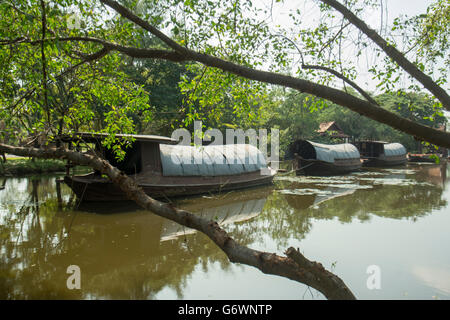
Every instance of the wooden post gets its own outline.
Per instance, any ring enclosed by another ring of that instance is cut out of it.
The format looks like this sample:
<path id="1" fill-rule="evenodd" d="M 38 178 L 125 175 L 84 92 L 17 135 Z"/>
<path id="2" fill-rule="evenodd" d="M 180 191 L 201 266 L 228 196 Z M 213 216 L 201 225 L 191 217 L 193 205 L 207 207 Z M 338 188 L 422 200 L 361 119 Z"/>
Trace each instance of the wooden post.
<path id="1" fill-rule="evenodd" d="M 60 185 L 61 181 L 60 179 L 56 179 L 56 188 L 57 196 L 58 206 L 58 210 L 62 210 L 62 200 L 61 191 L 61 187 Z"/>
<path id="2" fill-rule="evenodd" d="M 67 163 L 65 167 L 66 167 L 66 175 L 69 176 L 70 174 L 70 160 L 67 160 Z M 70 140 L 68 143 L 68 149 L 71 150 L 72 150 L 72 143 Z"/>

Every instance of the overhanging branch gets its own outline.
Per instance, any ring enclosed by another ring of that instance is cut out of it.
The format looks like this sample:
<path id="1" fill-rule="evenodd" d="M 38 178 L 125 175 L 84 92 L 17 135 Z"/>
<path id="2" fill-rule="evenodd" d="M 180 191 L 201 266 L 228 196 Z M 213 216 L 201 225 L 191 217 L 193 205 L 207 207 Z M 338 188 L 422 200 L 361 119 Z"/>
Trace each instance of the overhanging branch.
<path id="1" fill-rule="evenodd" d="M 308 65 L 302 64 L 302 68 L 305 69 L 310 69 L 326 71 L 326 72 L 330 73 L 344 81 L 351 86 L 361 94 L 366 100 L 375 105 L 379 105 L 368 93 L 354 82 L 347 77 L 333 69 L 327 67 L 315 65 Z"/>
<path id="2" fill-rule="evenodd" d="M 441 131 L 404 118 L 373 103 L 359 98 L 337 89 L 319 84 L 306 80 L 271 72 L 262 71 L 244 66 L 209 55 L 194 51 L 179 45 L 174 41 L 118 3 L 112 0 L 99 0 L 109 6 L 125 17 L 129 19 L 156 36 L 174 50 L 166 50 L 135 48 L 116 44 L 100 39 L 89 37 L 48 38 L 44 41 L 82 41 L 98 43 L 107 51 L 117 51 L 132 57 L 139 58 L 164 59 L 175 62 L 188 61 L 196 61 L 206 66 L 220 69 L 248 79 L 287 87 L 319 97 L 348 108 L 353 111 L 379 122 L 411 135 L 420 140 L 427 141 L 436 145 L 450 148 L 450 133 Z M 43 40 L 22 39 L 11 39 L 15 44 L 22 43 L 38 44 Z"/>

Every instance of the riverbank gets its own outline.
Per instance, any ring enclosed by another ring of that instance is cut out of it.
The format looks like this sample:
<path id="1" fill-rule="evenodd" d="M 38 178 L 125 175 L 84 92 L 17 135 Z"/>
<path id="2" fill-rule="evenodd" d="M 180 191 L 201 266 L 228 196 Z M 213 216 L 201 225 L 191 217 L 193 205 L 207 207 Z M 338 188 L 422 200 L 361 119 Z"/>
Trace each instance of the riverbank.
<path id="1" fill-rule="evenodd" d="M 33 161 L 28 158 L 8 158 L 5 163 L 0 163 L 0 176 L 15 176 L 31 174 L 38 174 L 58 172 L 65 172 L 65 161 L 49 159 L 36 159 Z"/>

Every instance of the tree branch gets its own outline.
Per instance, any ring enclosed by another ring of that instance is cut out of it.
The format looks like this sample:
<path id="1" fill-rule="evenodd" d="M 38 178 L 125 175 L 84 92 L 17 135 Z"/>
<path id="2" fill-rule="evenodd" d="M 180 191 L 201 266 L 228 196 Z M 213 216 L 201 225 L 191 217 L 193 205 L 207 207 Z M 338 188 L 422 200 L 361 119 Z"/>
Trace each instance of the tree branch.
<path id="1" fill-rule="evenodd" d="M 147 49 L 128 47 L 108 42 L 97 38 L 84 37 L 48 38 L 44 41 L 86 41 L 101 44 L 105 49 L 117 51 L 136 58 L 143 58 L 162 59 L 175 62 L 188 61 L 197 61 L 207 66 L 220 69 L 248 79 L 287 87 L 319 97 L 348 108 L 353 111 L 379 122 L 386 124 L 398 130 L 414 136 L 419 140 L 427 141 L 436 145 L 450 148 L 450 133 L 441 131 L 404 118 L 377 105 L 359 98 L 337 89 L 315 83 L 310 81 L 289 76 L 255 69 L 240 65 L 212 56 L 194 51 L 180 46 L 161 32 L 144 21 L 116 2 L 111 0 L 100 0 L 125 16 L 161 39 L 177 51 L 170 51 L 154 49 Z M 26 39 L 15 43 L 26 42 L 32 44 L 36 44 L 43 40 L 30 40 Z"/>
<path id="2" fill-rule="evenodd" d="M 333 69 L 327 67 L 314 65 L 308 65 L 302 64 L 302 68 L 305 69 L 312 69 L 325 71 L 334 75 L 344 81 L 358 91 L 366 100 L 375 105 L 379 105 L 368 93 L 354 82 L 342 74 Z"/>
<path id="3" fill-rule="evenodd" d="M 318 51 L 317 56 L 321 56 L 320 55 L 324 49 L 328 47 L 343 31 L 346 27 L 350 25 L 350 22 L 349 22 L 346 24 L 341 26 L 340 30 L 330 39 L 322 46 L 322 48 Z"/>
<path id="4" fill-rule="evenodd" d="M 174 51 L 155 49 L 148 49 L 125 46 L 106 41 L 106 40 L 91 37 L 75 36 L 73 37 L 56 37 L 34 40 L 22 37 L 15 39 L 0 39 L 0 45 L 15 44 L 24 44 L 37 45 L 43 42 L 58 41 L 64 42 L 73 41 L 90 42 L 102 45 L 104 49 L 108 51 L 100 56 L 103 56 L 110 51 L 117 51 L 125 54 L 131 57 L 138 58 L 145 58 L 162 59 L 177 62 L 185 61 L 188 58 Z"/>
<path id="5" fill-rule="evenodd" d="M 185 54 L 190 53 L 188 49 L 178 44 L 178 43 L 167 36 L 162 32 L 150 24 L 133 13 L 125 7 L 119 4 L 118 2 L 110 0 L 100 0 L 100 2 L 110 7 L 124 17 L 131 21 L 140 26 L 154 35 L 172 49 L 177 52 L 181 54 Z"/>
<path id="6" fill-rule="evenodd" d="M 67 74 L 73 71 L 80 66 L 86 63 L 94 61 L 98 59 L 100 59 L 107 54 L 110 50 L 106 49 L 107 48 L 102 48 L 102 49 L 92 54 L 84 55 L 82 61 L 70 67 L 55 77 L 56 79 L 61 78 L 65 76 Z M 28 100 L 36 90 L 38 88 L 34 87 L 25 92 L 16 102 L 9 106 L 4 108 L 6 110 L 10 110 L 10 112 L 14 112 L 15 109 L 23 99 L 24 102 Z M 52 80 L 47 80 L 47 85 L 50 81 Z"/>
<path id="7" fill-rule="evenodd" d="M 67 159 L 76 164 L 88 166 L 108 176 L 111 181 L 126 194 L 129 199 L 134 201 L 140 206 L 162 217 L 169 219 L 187 227 L 195 229 L 207 235 L 227 255 L 231 262 L 240 263 L 255 267 L 264 273 L 281 276 L 307 285 L 319 291 L 329 299 L 345 299 L 352 300 L 356 298 L 340 278 L 323 268 L 321 264 L 312 262 L 308 265 L 300 264 L 298 258 L 300 253 L 291 248 L 286 251 L 291 257 L 284 257 L 269 253 L 259 251 L 240 245 L 233 239 L 215 222 L 193 214 L 187 211 L 175 208 L 169 204 L 152 199 L 130 178 L 111 165 L 107 161 L 92 155 L 83 154 L 78 152 L 62 149 L 44 149 L 17 147 L 0 143 L 0 152 L 24 156 L 40 158 Z"/>

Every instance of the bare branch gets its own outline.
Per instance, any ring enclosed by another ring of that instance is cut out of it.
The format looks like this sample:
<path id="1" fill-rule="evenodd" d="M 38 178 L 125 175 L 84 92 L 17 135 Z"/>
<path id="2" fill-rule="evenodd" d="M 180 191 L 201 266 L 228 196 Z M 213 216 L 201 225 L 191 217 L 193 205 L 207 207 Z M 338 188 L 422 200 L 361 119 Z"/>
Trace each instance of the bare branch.
<path id="1" fill-rule="evenodd" d="M 341 27 L 337 33 L 329 40 L 325 43 L 319 51 L 318 50 L 317 56 L 321 56 L 320 55 L 324 49 L 328 47 L 343 31 L 349 24 L 350 26 L 350 22 L 349 22 L 346 24 L 341 26 Z"/>
<path id="2" fill-rule="evenodd" d="M 24 38 L 12 39 L 14 40 L 4 39 L 0 40 L 0 45 L 4 45 L 13 43 L 16 44 L 26 44 L 35 45 L 40 44 L 45 41 L 46 42 L 56 41 L 65 42 L 71 41 L 90 42 L 102 45 L 105 53 L 100 56 L 103 56 L 110 51 L 117 51 L 125 54 L 131 57 L 138 58 L 143 58 L 162 59 L 177 62 L 188 60 L 188 58 L 174 51 L 170 51 L 157 49 L 148 49 L 125 46 L 106 41 L 106 40 L 90 37 L 75 36 L 73 37 L 57 37 L 35 40 Z"/>
<path id="3" fill-rule="evenodd" d="M 320 70 L 325 71 L 334 75 L 344 81 L 351 86 L 356 90 L 369 102 L 375 105 L 379 105 L 368 93 L 354 82 L 342 74 L 333 69 L 327 67 L 315 65 L 306 65 L 302 64 L 302 68 L 305 69 L 309 69 Z"/>
<path id="4" fill-rule="evenodd" d="M 417 66 L 412 63 L 399 51 L 392 45 L 391 45 L 374 30 L 370 28 L 365 22 L 360 19 L 343 5 L 335 0 L 319 0 L 339 11 L 343 16 L 360 30 L 367 36 L 377 45 L 394 61 L 404 70 L 417 80 L 440 100 L 444 108 L 450 111 L 450 97 L 445 90 L 441 87 L 430 77 L 421 71 Z"/>

